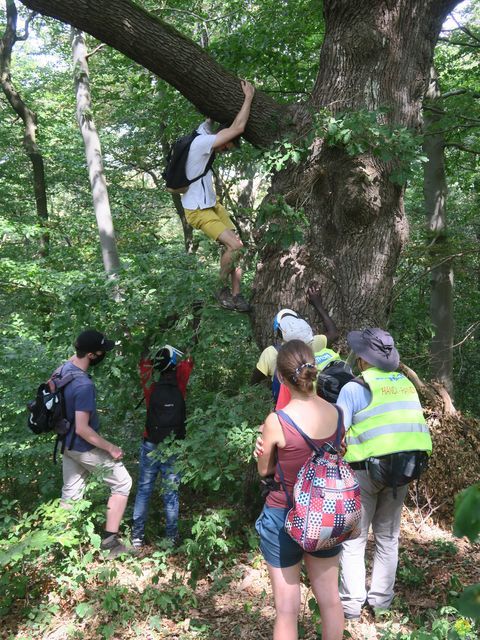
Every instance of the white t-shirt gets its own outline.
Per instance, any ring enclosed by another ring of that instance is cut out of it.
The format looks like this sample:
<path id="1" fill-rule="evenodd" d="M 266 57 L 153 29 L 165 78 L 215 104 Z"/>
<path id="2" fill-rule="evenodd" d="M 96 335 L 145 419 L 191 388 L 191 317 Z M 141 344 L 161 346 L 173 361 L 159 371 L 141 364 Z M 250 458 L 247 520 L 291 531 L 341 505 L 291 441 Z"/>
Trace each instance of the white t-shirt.
<path id="1" fill-rule="evenodd" d="M 343 410 L 344 420 L 344 424 L 346 431 L 352 424 L 354 415 L 368 406 L 371 402 L 372 396 L 370 389 L 361 384 L 351 381 L 342 387 L 335 404 Z"/>
<path id="2" fill-rule="evenodd" d="M 212 133 L 208 120 L 197 127 L 197 131 L 200 135 L 194 139 L 190 147 L 189 153 L 186 164 L 186 175 L 189 180 L 203 173 L 210 157 L 212 153 L 212 148 L 215 141 L 216 135 Z M 213 175 L 211 169 L 202 178 L 192 183 L 189 187 L 187 192 L 181 196 L 182 204 L 184 208 L 192 210 L 209 208 L 214 206 L 216 202 L 216 195 L 213 183 Z"/>

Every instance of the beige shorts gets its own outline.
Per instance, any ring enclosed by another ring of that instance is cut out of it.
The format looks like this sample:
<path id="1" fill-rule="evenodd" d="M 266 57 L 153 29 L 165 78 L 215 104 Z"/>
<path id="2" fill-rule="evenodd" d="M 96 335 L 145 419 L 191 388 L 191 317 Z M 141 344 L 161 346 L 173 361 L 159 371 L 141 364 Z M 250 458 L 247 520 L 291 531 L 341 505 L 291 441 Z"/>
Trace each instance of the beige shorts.
<path id="1" fill-rule="evenodd" d="M 235 230 L 235 226 L 232 222 L 226 210 L 221 203 L 217 202 L 214 207 L 203 209 L 199 209 L 193 210 L 185 209 L 185 216 L 188 223 L 194 228 L 200 230 L 210 238 L 216 241 L 223 231 L 228 229 Z"/>
<path id="2" fill-rule="evenodd" d="M 62 500 L 77 500 L 82 498 L 88 476 L 100 467 L 105 473 L 103 480 L 110 488 L 112 494 L 128 496 L 132 485 L 132 479 L 122 462 L 113 460 L 107 452 L 98 448 L 85 452 L 81 452 L 65 449 L 63 456 L 63 477 Z"/>

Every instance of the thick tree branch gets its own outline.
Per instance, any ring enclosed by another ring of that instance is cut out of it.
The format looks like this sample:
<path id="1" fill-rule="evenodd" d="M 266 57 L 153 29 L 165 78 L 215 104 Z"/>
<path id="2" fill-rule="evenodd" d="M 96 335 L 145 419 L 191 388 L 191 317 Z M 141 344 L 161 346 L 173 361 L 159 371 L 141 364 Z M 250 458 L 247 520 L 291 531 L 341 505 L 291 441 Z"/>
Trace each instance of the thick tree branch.
<path id="1" fill-rule="evenodd" d="M 130 0 L 34 0 L 22 0 L 23 4 L 31 9 L 69 24 L 110 45 L 145 67 L 177 89 L 204 114 L 220 122 L 232 122 L 244 101 L 239 79 L 219 65 L 210 55 L 192 41 L 158 18 L 149 13 Z M 252 143 L 259 146 L 267 146 L 279 137 L 279 133 L 292 125 L 291 107 L 279 104 L 262 92 L 256 92 L 250 116 L 244 136 Z"/>

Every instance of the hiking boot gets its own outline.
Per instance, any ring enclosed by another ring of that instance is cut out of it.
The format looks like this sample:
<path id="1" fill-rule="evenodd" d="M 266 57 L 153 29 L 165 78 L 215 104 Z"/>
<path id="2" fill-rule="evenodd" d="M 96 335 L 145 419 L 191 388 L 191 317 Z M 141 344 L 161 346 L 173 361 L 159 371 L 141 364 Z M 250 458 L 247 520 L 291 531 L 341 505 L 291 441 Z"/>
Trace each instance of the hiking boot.
<path id="1" fill-rule="evenodd" d="M 234 310 L 236 309 L 234 300 L 231 292 L 228 287 L 224 287 L 214 295 L 221 306 L 226 309 L 230 310 Z"/>
<path id="2" fill-rule="evenodd" d="M 118 556 L 122 554 L 134 553 L 134 549 L 125 545 L 122 541 L 118 536 L 118 534 L 113 534 L 101 541 L 100 549 L 103 551 L 109 551 L 109 556 L 113 558 Z"/>
<path id="3" fill-rule="evenodd" d="M 232 298 L 234 305 L 236 311 L 241 312 L 248 312 L 252 309 L 251 308 L 249 303 L 240 293 L 238 294 Z"/>

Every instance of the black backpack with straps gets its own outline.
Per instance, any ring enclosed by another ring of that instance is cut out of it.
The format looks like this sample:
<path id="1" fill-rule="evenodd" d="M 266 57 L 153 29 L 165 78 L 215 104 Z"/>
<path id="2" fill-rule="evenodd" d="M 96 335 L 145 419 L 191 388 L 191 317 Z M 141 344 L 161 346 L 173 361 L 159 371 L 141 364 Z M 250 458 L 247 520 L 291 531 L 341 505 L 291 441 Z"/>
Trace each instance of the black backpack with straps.
<path id="1" fill-rule="evenodd" d="M 335 403 L 343 386 L 355 378 L 349 365 L 345 361 L 335 360 L 325 367 L 317 376 L 317 394 L 330 403 Z"/>
<path id="2" fill-rule="evenodd" d="M 177 439 L 183 439 L 185 436 L 185 430 L 186 410 L 184 398 L 177 384 L 175 376 L 172 378 L 166 376 L 162 376 L 159 381 L 154 382 L 147 412 L 146 429 L 148 435 L 148 439 L 151 443 L 157 444 L 173 433 Z"/>
<path id="3" fill-rule="evenodd" d="M 54 453 L 54 461 L 56 461 L 56 452 L 59 444 L 62 443 L 62 454 L 65 448 L 65 438 L 75 426 L 67 419 L 64 392 L 65 387 L 75 379 L 85 375 L 82 371 L 72 371 L 62 376 L 63 366 L 55 371 L 47 382 L 39 385 L 35 399 L 27 403 L 28 416 L 27 421 L 28 428 L 35 434 L 54 432 L 57 437 Z M 73 445 L 74 437 L 72 437 L 70 449 Z"/>
<path id="4" fill-rule="evenodd" d="M 212 166 L 215 158 L 215 153 L 212 153 L 203 172 L 199 175 L 192 179 L 188 179 L 186 175 L 186 164 L 191 145 L 195 138 L 200 135 L 197 131 L 195 131 L 177 139 L 173 144 L 170 149 L 166 159 L 166 167 L 162 174 L 166 184 L 166 189 L 171 193 L 176 193 L 181 194 L 186 192 L 191 184 L 205 176 Z"/>

